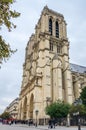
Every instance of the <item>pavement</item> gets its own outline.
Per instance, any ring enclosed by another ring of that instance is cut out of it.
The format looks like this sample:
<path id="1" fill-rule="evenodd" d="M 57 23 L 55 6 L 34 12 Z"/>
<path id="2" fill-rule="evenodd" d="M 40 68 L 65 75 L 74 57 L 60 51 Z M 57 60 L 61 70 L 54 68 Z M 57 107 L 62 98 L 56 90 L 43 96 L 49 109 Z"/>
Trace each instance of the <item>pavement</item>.
<path id="1" fill-rule="evenodd" d="M 49 129 L 47 125 L 43 126 L 38 125 L 37 127 L 33 126 L 31 126 L 20 124 L 11 124 L 13 125 L 0 124 L 0 130 L 78 130 L 78 126 L 69 126 L 71 127 L 63 126 L 56 126 L 56 127 L 51 129 L 50 127 Z M 86 126 L 81 126 L 81 130 L 86 130 Z"/>

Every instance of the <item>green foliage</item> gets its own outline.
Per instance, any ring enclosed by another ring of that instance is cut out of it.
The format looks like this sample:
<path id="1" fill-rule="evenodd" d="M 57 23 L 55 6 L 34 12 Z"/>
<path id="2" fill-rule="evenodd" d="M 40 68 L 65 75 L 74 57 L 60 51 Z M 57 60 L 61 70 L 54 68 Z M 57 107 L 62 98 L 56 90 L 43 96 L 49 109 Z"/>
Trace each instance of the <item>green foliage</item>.
<path id="1" fill-rule="evenodd" d="M 12 4 L 15 2 L 11 0 L 0 0 L 0 30 L 1 30 L 3 25 L 5 25 L 7 28 L 9 32 L 10 30 L 11 32 L 12 28 L 16 28 L 16 25 L 12 22 L 11 21 L 12 18 L 16 18 L 20 16 L 20 13 L 19 13 L 14 10 L 14 11 L 10 9 L 11 4 Z M 0 37 L 0 63 L 2 63 L 3 59 L 8 59 L 12 53 L 16 52 L 12 50 L 11 51 L 10 45 L 8 45 L 5 41 L 5 39 L 4 41 L 1 34 Z"/>
<path id="2" fill-rule="evenodd" d="M 0 35 L 0 59 L 2 59 L 6 60 L 4 59 L 10 57 L 11 53 L 14 53 L 16 50 L 15 51 L 11 50 L 10 46 L 11 45 L 7 44 L 6 43 L 2 38 Z"/>
<path id="3" fill-rule="evenodd" d="M 21 14 L 15 11 L 15 10 L 13 11 L 10 9 L 10 5 L 14 3 L 12 2 L 13 3 L 7 2 L 0 2 L 0 28 L 3 24 L 4 25 L 9 29 L 7 30 L 11 31 L 12 27 L 16 28 L 16 25 L 15 25 L 11 22 L 11 18 L 15 18 L 19 16 Z"/>
<path id="4" fill-rule="evenodd" d="M 47 106 L 45 110 L 47 115 L 48 115 L 52 118 L 58 118 L 67 117 L 68 113 L 69 113 L 70 105 L 66 103 L 59 101 L 52 103 L 51 105 Z"/>
<path id="5" fill-rule="evenodd" d="M 13 2 L 13 0 L 0 0 L 3 2 Z"/>
<path id="6" fill-rule="evenodd" d="M 77 105 L 75 106 L 73 105 L 72 104 L 69 112 L 71 116 L 75 113 L 79 112 L 80 117 L 81 116 L 86 115 L 86 107 L 83 105 Z"/>
<path id="7" fill-rule="evenodd" d="M 80 93 L 80 97 L 81 99 L 83 104 L 86 106 L 86 88 L 85 86 L 82 90 L 81 95 Z"/>
<path id="8" fill-rule="evenodd" d="M 11 118 L 10 114 L 7 112 L 5 112 L 1 114 L 0 117 L 0 118 L 4 119 L 8 119 Z"/>

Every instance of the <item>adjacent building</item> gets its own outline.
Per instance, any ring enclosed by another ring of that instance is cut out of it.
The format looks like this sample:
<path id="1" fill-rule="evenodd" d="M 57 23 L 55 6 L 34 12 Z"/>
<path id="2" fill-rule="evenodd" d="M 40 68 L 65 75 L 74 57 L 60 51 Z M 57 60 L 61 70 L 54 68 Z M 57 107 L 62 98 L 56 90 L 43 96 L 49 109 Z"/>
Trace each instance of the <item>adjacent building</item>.
<path id="1" fill-rule="evenodd" d="M 18 119 L 18 110 L 19 102 L 19 98 L 15 98 L 17 99 L 13 100 L 5 110 L 5 112 L 8 112 L 11 116 L 13 119 Z"/>
<path id="2" fill-rule="evenodd" d="M 67 25 L 63 15 L 50 9 L 49 9 L 46 5 L 43 10 L 36 26 L 35 27 L 35 33 L 31 35 L 26 47 L 25 62 L 23 66 L 23 76 L 22 83 L 19 100 L 19 109 L 18 118 L 22 120 L 32 119 L 36 119 L 36 116 L 38 116 L 39 122 L 45 122 L 43 121 L 49 117 L 45 114 L 45 108 L 49 103 L 54 102 L 57 100 L 61 100 L 68 103 L 72 104 L 73 103 L 75 99 L 79 98 L 80 94 L 81 91 L 84 86 L 86 86 L 86 67 L 81 66 L 69 63 L 69 47 L 70 45 L 67 36 Z"/>

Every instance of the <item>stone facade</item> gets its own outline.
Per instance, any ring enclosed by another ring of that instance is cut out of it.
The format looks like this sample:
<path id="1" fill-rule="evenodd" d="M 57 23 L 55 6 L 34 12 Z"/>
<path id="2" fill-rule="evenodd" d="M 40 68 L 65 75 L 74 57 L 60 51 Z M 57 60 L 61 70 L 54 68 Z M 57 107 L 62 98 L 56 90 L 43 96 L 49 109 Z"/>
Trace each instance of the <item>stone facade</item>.
<path id="1" fill-rule="evenodd" d="M 13 100 L 5 110 L 5 112 L 8 112 L 11 116 L 13 119 L 18 119 L 18 110 L 19 102 L 19 98 L 15 98 L 17 99 Z"/>
<path id="2" fill-rule="evenodd" d="M 66 25 L 67 25 L 63 15 L 56 12 L 50 9 L 46 6 L 45 6 L 42 12 L 39 20 L 35 28 L 35 34 L 32 34 L 26 48 L 25 62 L 23 66 L 23 77 L 20 95 L 19 108 L 19 113 L 18 118 L 24 120 L 31 119 L 35 119 L 36 117 L 36 110 L 38 110 L 38 119 L 42 120 L 43 119 L 48 118 L 48 117 L 45 113 L 45 108 L 50 102 L 54 102 L 57 100 L 61 100 L 63 101 L 72 104 L 75 99 L 79 98 L 79 97 L 82 87 L 86 86 L 86 67 L 84 67 L 72 64 L 69 63 L 69 42 L 67 36 Z"/>

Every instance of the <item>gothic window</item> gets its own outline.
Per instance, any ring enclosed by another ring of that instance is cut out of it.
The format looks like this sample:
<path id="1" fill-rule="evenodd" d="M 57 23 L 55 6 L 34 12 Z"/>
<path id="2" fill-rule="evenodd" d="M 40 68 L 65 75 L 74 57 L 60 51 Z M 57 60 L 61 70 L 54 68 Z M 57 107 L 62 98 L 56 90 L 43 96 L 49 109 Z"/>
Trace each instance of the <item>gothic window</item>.
<path id="1" fill-rule="evenodd" d="M 38 78 L 36 78 L 36 84 L 38 84 Z"/>
<path id="2" fill-rule="evenodd" d="M 57 53 L 61 53 L 61 46 L 59 45 L 57 45 Z"/>
<path id="3" fill-rule="evenodd" d="M 53 51 L 53 44 L 50 40 L 50 50 Z"/>
<path id="4" fill-rule="evenodd" d="M 56 22 L 56 37 L 59 38 L 59 25 L 57 21 Z"/>
<path id="5" fill-rule="evenodd" d="M 49 22 L 49 31 L 52 36 L 52 19 L 50 17 Z"/>

